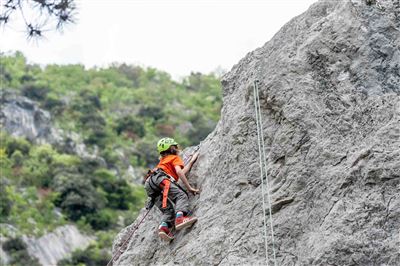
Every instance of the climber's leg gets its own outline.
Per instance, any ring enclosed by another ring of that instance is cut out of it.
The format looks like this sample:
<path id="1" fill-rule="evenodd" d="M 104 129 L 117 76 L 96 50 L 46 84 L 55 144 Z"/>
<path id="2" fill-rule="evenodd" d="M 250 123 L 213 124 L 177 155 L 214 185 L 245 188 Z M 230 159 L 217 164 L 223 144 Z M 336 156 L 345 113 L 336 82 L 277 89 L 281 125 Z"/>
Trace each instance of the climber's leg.
<path id="1" fill-rule="evenodd" d="M 159 208 L 163 215 L 162 216 L 161 222 L 159 228 L 158 227 L 159 232 L 160 233 L 158 233 L 161 239 L 168 241 L 172 240 L 174 237 L 172 233 L 171 234 L 171 230 L 174 224 L 175 212 L 174 208 L 171 202 L 169 201 L 167 202 L 167 206 L 166 208 L 162 208 L 162 196 L 158 196 L 156 200 L 155 205 Z"/>
<path id="2" fill-rule="evenodd" d="M 172 183 L 171 182 L 169 193 L 169 197 L 175 204 L 176 215 L 175 220 L 175 226 L 176 230 L 180 230 L 193 224 L 197 221 L 197 217 L 190 217 L 188 216 L 189 212 L 189 199 L 187 194 L 180 188 L 176 185 Z"/>

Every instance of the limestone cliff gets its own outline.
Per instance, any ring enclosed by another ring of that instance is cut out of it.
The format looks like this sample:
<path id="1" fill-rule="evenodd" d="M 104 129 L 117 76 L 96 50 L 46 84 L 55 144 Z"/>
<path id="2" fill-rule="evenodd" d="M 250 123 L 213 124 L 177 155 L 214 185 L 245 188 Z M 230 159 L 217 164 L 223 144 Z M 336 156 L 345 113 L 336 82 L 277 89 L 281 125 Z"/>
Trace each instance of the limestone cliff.
<path id="1" fill-rule="evenodd" d="M 24 137 L 37 143 L 49 143 L 54 144 L 58 142 L 62 139 L 58 132 L 51 124 L 51 117 L 49 112 L 39 108 L 38 103 L 27 98 L 19 95 L 14 90 L 6 90 L 2 88 L 0 92 L 0 104 L 1 108 L 0 113 L 0 124 L 2 128 L 10 134 L 16 137 Z"/>
<path id="2" fill-rule="evenodd" d="M 188 178 L 203 190 L 200 195 L 191 198 L 194 214 L 200 219 L 192 228 L 178 234 L 171 244 L 161 243 L 156 234 L 160 213 L 154 208 L 134 236 L 128 249 L 114 265 L 266 265 L 263 231 L 263 217 L 257 133 L 254 110 L 253 81 L 259 80 L 261 105 L 272 205 L 276 260 L 277 265 L 400 265 L 400 237 L 399 233 L 400 215 L 400 4 L 398 0 L 374 1 L 356 0 L 318 1 L 304 13 L 290 21 L 264 46 L 248 54 L 222 79 L 224 102 L 220 120 L 216 128 L 201 145 L 199 159 Z M 271 233 L 268 232 L 269 262 L 273 263 Z M 125 230 L 116 238 L 113 250 L 117 249 Z"/>

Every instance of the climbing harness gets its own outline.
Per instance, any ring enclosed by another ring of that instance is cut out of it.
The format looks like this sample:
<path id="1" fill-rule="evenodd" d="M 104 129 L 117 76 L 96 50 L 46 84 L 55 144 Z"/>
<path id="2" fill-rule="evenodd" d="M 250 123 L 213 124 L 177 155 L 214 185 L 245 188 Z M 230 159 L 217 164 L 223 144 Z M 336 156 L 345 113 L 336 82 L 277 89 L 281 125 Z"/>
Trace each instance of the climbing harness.
<path id="1" fill-rule="evenodd" d="M 269 185 L 267 171 L 267 161 L 265 151 L 264 139 L 262 122 L 261 115 L 260 101 L 259 97 L 258 80 L 255 80 L 253 89 L 254 95 L 255 114 L 256 120 L 257 129 L 258 145 L 259 151 L 260 169 L 260 173 L 262 193 L 262 199 L 264 230 L 264 237 L 266 256 L 266 265 L 268 266 L 269 257 L 268 256 L 267 226 L 266 216 L 265 199 L 264 175 L 264 171 L 265 173 L 266 184 L 267 190 L 267 195 L 269 212 L 270 224 L 270 229 L 271 235 L 274 265 L 276 266 L 276 260 L 275 245 L 274 236 L 272 215 L 271 206 L 271 202 L 269 190 Z"/>
<path id="2" fill-rule="evenodd" d="M 107 266 L 112 266 L 114 261 L 117 261 L 121 255 L 125 252 L 129 245 L 131 239 L 133 235 L 138 228 L 142 223 L 146 217 L 149 213 L 151 209 L 149 209 L 145 214 L 141 220 L 135 227 L 131 227 L 132 230 L 132 228 L 134 229 L 130 232 L 129 232 L 128 236 L 116 253 L 111 259 L 108 263 Z"/>
<path id="3" fill-rule="evenodd" d="M 149 171 L 152 173 L 148 173 L 147 177 L 148 183 L 150 187 L 154 192 L 154 196 L 151 197 L 154 198 L 158 196 L 158 195 L 162 195 L 162 208 L 166 209 L 167 205 L 168 195 L 171 183 L 172 183 L 185 193 L 187 195 L 188 195 L 187 191 L 171 176 L 166 173 L 161 169 L 157 168 Z"/>
<path id="4" fill-rule="evenodd" d="M 166 178 L 163 182 L 164 186 L 163 192 L 162 203 L 162 207 L 163 209 L 167 208 L 167 205 L 168 195 L 170 187 L 171 181 L 167 179 Z"/>

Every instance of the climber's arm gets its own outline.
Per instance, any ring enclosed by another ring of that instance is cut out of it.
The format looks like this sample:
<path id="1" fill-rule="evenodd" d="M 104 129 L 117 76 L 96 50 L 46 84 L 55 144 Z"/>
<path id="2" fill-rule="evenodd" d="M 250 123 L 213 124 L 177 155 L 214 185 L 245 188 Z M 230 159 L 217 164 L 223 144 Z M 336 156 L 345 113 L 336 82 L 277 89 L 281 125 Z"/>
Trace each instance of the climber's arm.
<path id="1" fill-rule="evenodd" d="M 180 166 L 175 166 L 176 173 L 178 174 L 179 178 L 180 178 L 187 189 L 194 194 L 199 193 L 199 190 L 192 187 L 191 186 L 188 181 L 185 174 L 183 168 L 182 170 Z"/>
<path id="2" fill-rule="evenodd" d="M 194 163 L 197 159 L 199 155 L 199 152 L 196 152 L 196 153 L 192 155 L 191 159 L 188 164 L 184 167 L 182 171 L 183 171 L 184 175 L 185 175 L 189 172 L 192 167 Z"/>

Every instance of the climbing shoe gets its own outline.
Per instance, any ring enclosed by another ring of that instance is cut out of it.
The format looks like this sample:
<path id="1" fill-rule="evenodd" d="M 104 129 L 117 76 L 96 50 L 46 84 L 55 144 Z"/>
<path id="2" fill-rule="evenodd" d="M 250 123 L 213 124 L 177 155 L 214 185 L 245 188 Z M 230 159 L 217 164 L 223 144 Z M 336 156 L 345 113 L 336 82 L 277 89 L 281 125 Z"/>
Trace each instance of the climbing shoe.
<path id="1" fill-rule="evenodd" d="M 174 237 L 170 230 L 166 224 L 162 223 L 159 227 L 159 231 L 158 234 L 161 239 L 166 241 L 170 241 L 174 239 Z"/>
<path id="2" fill-rule="evenodd" d="M 176 230 L 180 230 L 184 228 L 188 227 L 194 224 L 197 220 L 197 219 L 198 218 L 194 217 L 182 216 L 184 215 L 178 216 L 178 214 L 175 220 L 175 226 Z"/>

